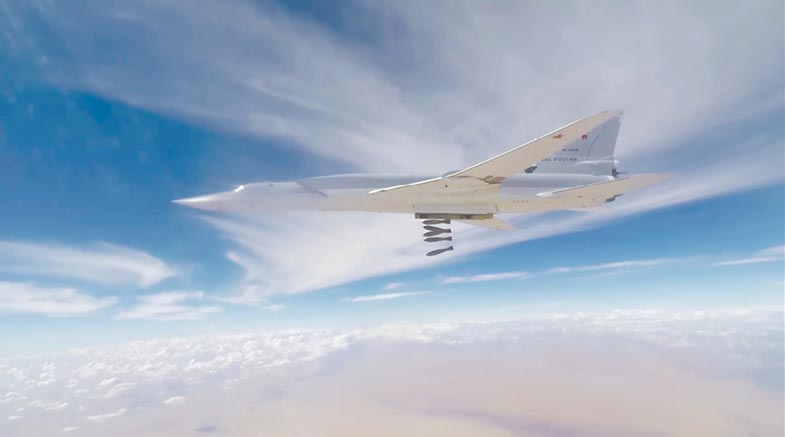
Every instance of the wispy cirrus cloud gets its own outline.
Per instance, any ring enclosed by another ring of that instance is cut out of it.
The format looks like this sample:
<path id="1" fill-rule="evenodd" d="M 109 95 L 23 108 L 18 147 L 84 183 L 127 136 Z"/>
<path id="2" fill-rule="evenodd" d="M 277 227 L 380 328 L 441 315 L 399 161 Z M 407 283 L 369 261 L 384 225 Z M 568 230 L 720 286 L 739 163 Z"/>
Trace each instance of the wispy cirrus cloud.
<path id="1" fill-rule="evenodd" d="M 33 8 L 21 4 L 5 8 L 9 23 L 31 17 L 63 43 L 49 48 L 22 26 L 10 25 L 1 40 L 11 56 L 39 66 L 41 76 L 63 87 L 97 93 L 132 105 L 220 130 L 278 139 L 310 155 L 327 157 L 359 171 L 442 172 L 474 163 L 601 108 L 626 109 L 617 155 L 629 170 L 663 170 L 676 175 L 661 186 L 595 214 L 547 214 L 513 219 L 522 230 L 503 234 L 474 230 L 456 230 L 461 251 L 426 260 L 411 218 L 353 214 L 284 216 L 265 219 L 212 218 L 207 222 L 236 246 L 227 256 L 245 271 L 243 301 L 257 304 L 269 295 L 299 293 L 364 278 L 445 262 L 507 244 L 600 226 L 646 211 L 783 181 L 781 129 L 742 129 L 759 119 L 782 111 L 783 70 L 782 5 L 775 1 L 711 9 L 686 3 L 670 3 L 654 9 L 642 3 L 619 9 L 614 3 L 500 4 L 455 1 L 448 10 L 436 4 L 355 1 L 345 7 L 353 9 L 341 32 L 267 3 L 236 1 L 230 5 L 195 0 L 171 3 L 98 1 L 69 5 L 67 13 L 56 4 Z M 95 34 L 107 35 L 128 57 L 102 56 Z M 297 257 L 281 256 L 294 247 L 305 249 Z M 756 62 L 731 62 L 727 59 L 746 59 L 754 54 Z"/>
<path id="2" fill-rule="evenodd" d="M 260 293 L 257 287 L 252 285 L 244 287 L 242 291 L 235 293 L 212 295 L 211 299 L 217 302 L 235 305 L 245 305 L 254 307 L 262 310 L 275 311 L 280 311 L 284 309 L 285 305 L 278 303 L 272 303 L 267 299 L 268 293 Z"/>
<path id="3" fill-rule="evenodd" d="M 730 260 L 718 262 L 714 265 L 719 266 L 729 266 L 744 265 L 765 263 L 774 262 L 782 262 L 782 258 L 774 257 L 767 257 L 757 256 L 759 257 L 754 257 L 739 259 Z"/>
<path id="4" fill-rule="evenodd" d="M 7 274 L 53 278 L 70 278 L 103 285 L 116 285 L 129 284 L 141 287 L 148 287 L 176 275 L 176 271 L 164 261 L 145 252 L 122 246 L 101 242 L 78 247 L 59 244 L 4 241 L 0 241 L 0 272 Z"/>
<path id="5" fill-rule="evenodd" d="M 764 249 L 758 252 L 761 256 L 774 256 L 785 257 L 785 245 L 781 245 L 779 246 L 775 246 Z"/>
<path id="6" fill-rule="evenodd" d="M 443 278 L 440 283 L 444 284 L 471 283 L 519 279 L 527 279 L 533 276 L 527 272 L 502 272 L 500 273 L 492 273 L 480 274 L 465 276 L 455 276 Z"/>
<path id="7" fill-rule="evenodd" d="M 441 278 L 440 281 L 443 284 L 453 284 L 476 283 L 495 281 L 514 280 L 528 279 L 545 274 L 557 274 L 581 272 L 600 272 L 619 271 L 638 268 L 653 267 L 673 262 L 682 258 L 656 258 L 651 259 L 623 260 L 600 264 L 576 266 L 564 266 L 554 267 L 541 272 L 532 273 L 528 272 L 510 272 L 484 273 L 462 276 L 453 276 Z"/>
<path id="8" fill-rule="evenodd" d="M 444 277 L 439 280 L 443 284 L 452 284 L 517 279 L 525 279 L 547 275 L 594 272 L 607 273 L 616 273 L 639 269 L 652 268 L 670 264 L 687 262 L 710 266 L 730 266 L 774 262 L 783 262 L 784 246 L 776 246 L 760 250 L 749 256 L 741 258 L 735 258 L 716 261 L 716 257 L 705 254 L 698 254 L 690 256 L 625 260 L 621 260 L 597 264 L 570 266 L 559 266 L 536 272 L 510 272 L 478 274 L 465 276 Z"/>
<path id="9" fill-rule="evenodd" d="M 350 302 L 365 302 L 380 301 L 396 299 L 423 295 L 428 293 L 428 291 L 414 291 L 412 292 L 407 292 L 385 293 L 370 295 L 363 295 L 344 299 Z"/>
<path id="10" fill-rule="evenodd" d="M 66 287 L 47 287 L 25 282 L 18 282 L 0 281 L 0 313 L 13 313 L 36 314 L 55 316 L 65 316 L 91 313 L 114 305 L 118 300 L 114 297 L 95 297 L 82 293 L 75 289 Z"/>
<path id="11" fill-rule="evenodd" d="M 221 311 L 222 307 L 214 305 L 195 305 L 203 300 L 204 292 L 182 291 L 169 292 L 147 295 L 138 297 L 139 303 L 129 310 L 118 313 L 114 318 L 120 320 L 127 320 L 136 319 L 170 321 L 191 320 L 201 319 L 207 315 Z"/>
<path id="12" fill-rule="evenodd" d="M 785 246 L 776 246 L 764 249 L 748 257 L 726 260 L 715 263 L 715 266 L 731 266 L 755 264 L 775 262 L 779 262 L 782 263 L 785 256 Z"/>
<path id="13" fill-rule="evenodd" d="M 545 273 L 562 273 L 585 272 L 590 272 L 616 270 L 638 268 L 653 267 L 681 260 L 678 258 L 656 258 L 654 259 L 648 259 L 630 260 L 618 261 L 600 264 L 565 267 L 556 267 L 548 269 Z"/>

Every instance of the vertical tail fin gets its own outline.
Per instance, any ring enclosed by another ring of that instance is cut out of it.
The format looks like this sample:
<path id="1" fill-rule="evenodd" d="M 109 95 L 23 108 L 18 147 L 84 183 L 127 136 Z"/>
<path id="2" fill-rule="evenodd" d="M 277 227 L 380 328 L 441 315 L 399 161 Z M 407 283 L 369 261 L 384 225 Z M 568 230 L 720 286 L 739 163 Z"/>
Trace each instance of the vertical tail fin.
<path id="1" fill-rule="evenodd" d="M 620 117 L 618 116 L 610 119 L 582 135 L 581 138 L 567 145 L 560 151 L 540 162 L 533 171 L 537 173 L 575 173 L 605 175 L 616 175 L 615 161 L 613 156 L 620 127 Z"/>

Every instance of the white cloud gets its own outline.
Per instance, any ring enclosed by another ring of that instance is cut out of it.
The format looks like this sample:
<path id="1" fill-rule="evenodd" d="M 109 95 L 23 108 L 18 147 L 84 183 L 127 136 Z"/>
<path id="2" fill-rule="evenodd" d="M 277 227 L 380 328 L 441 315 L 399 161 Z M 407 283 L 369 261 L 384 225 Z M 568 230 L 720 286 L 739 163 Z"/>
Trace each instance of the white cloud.
<path id="1" fill-rule="evenodd" d="M 62 432 L 67 433 L 67 432 L 71 432 L 79 430 L 79 426 L 65 426 L 67 427 L 63 427 Z"/>
<path id="2" fill-rule="evenodd" d="M 68 246 L 64 245 L 6 241 L 0 243 L 0 271 L 17 275 L 29 275 L 59 278 L 73 278 L 99 284 L 113 285 L 130 284 L 145 287 L 155 284 L 177 274 L 174 270 L 163 261 L 147 253 L 126 247 L 105 243 L 97 243 L 82 247 Z"/>
<path id="3" fill-rule="evenodd" d="M 442 284 L 472 283 L 494 281 L 517 279 L 529 279 L 532 275 L 527 272 L 502 272 L 500 273 L 476 274 L 477 275 L 446 277 L 441 280 Z"/>
<path id="4" fill-rule="evenodd" d="M 100 387 L 97 393 L 91 397 L 94 399 L 111 399 L 126 393 L 138 384 L 134 382 L 124 382 L 114 383 L 114 381 L 109 385 L 102 384 L 98 386 Z M 111 378 L 114 380 L 115 378 Z"/>
<path id="5" fill-rule="evenodd" d="M 350 298 L 345 299 L 351 302 L 366 302 L 388 300 L 423 295 L 429 293 L 426 291 L 417 291 L 415 292 L 406 292 L 386 293 L 371 295 L 363 295 Z"/>
<path id="6" fill-rule="evenodd" d="M 718 262 L 714 265 L 719 266 L 730 266 L 743 265 L 764 263 L 775 262 L 782 262 L 782 258 L 776 257 L 749 257 L 751 258 L 738 259 Z"/>
<path id="7" fill-rule="evenodd" d="M 759 255 L 766 256 L 779 256 L 781 257 L 785 256 L 785 245 L 780 245 L 782 246 L 775 246 L 764 249 L 758 252 Z"/>
<path id="8" fill-rule="evenodd" d="M 112 378 L 108 378 L 101 381 L 99 381 L 101 382 L 97 385 L 102 387 L 114 384 L 117 380 L 118 379 L 114 377 Z"/>
<path id="9" fill-rule="evenodd" d="M 169 405 L 178 405 L 182 404 L 186 401 L 186 397 L 180 396 L 173 396 L 163 402 L 164 404 Z"/>
<path id="10" fill-rule="evenodd" d="M 121 424 L 127 435 L 188 435 L 206 422 L 239 424 L 235 413 L 250 405 L 259 406 L 260 396 L 275 396 L 262 410 L 314 383 L 321 388 L 333 372 L 324 373 L 325 366 L 306 364 L 330 356 L 329 368 L 365 385 L 381 373 L 356 367 L 363 355 L 398 366 L 411 364 L 388 360 L 404 351 L 442 357 L 457 366 L 470 362 L 479 364 L 471 384 L 476 390 L 493 380 L 494 369 L 514 371 L 515 375 L 505 373 L 501 378 L 511 385 L 527 374 L 503 359 L 486 359 L 495 351 L 517 351 L 536 379 L 554 364 L 565 364 L 553 375 L 552 383 L 564 383 L 564 376 L 586 371 L 589 375 L 583 383 L 596 387 L 596 376 L 621 374 L 622 380 L 629 382 L 630 371 L 639 372 L 643 382 L 656 372 L 668 363 L 689 371 L 692 384 L 707 374 L 716 383 L 719 366 L 743 366 L 726 374 L 732 386 L 743 382 L 754 388 L 753 373 L 762 374 L 762 383 L 781 391 L 782 321 L 782 308 L 775 307 L 683 310 L 646 308 L 596 312 L 531 314 L 512 320 L 392 325 L 350 330 L 290 331 L 236 335 L 212 335 L 133 342 L 110 346 L 84 348 L 55 355 L 18 356 L 0 360 L 0 385 L 14 391 L 10 402 L 0 404 L 0 417 L 21 416 L 12 423 L 0 424 L 3 435 L 50 435 L 85 419 L 90 426 L 83 426 L 85 435 L 107 435 L 110 420 L 134 412 Z M 213 417 L 214 410 L 225 403 L 215 402 L 217 392 L 234 401 L 225 407 L 234 412 Z M 443 371 L 443 366 L 430 366 L 414 380 L 418 385 L 434 377 L 434 370 Z M 134 388 L 116 396 L 104 396 L 112 387 L 132 383 Z M 193 414 L 170 416 L 168 410 L 184 402 Z M 629 366 L 629 362 L 596 351 L 641 358 L 641 365 Z M 488 396 L 502 399 L 511 392 L 508 385 L 501 385 Z M 563 411 L 564 397 L 536 397 L 556 402 L 554 411 Z M 35 382 L 53 377 L 58 381 L 54 386 L 41 387 Z M 520 397 L 511 396 L 510 411 L 520 411 Z M 140 428 L 151 422 L 162 427 L 153 432 Z M 43 408 L 64 404 L 69 406 L 54 413 Z M 187 423 L 182 433 L 166 427 Z M 345 391 L 351 387 L 335 384 L 325 384 Z M 425 406 L 435 408 L 445 404 L 434 401 Z M 779 392 L 769 398 L 781 404 Z M 389 401 L 388 388 L 379 391 Z M 23 413 L 17 408 L 34 404 Z M 618 384 L 629 389 L 638 384 Z M 454 355 L 463 349 L 470 355 Z M 259 415 L 262 411 L 253 409 L 249 414 Z M 311 379 L 309 369 L 319 373 Z M 392 374 L 384 373 L 386 384 Z M 247 390 L 248 398 L 237 396 Z M 552 390 L 550 381 L 542 386 Z M 386 349 L 390 355 L 376 353 Z M 430 395 L 442 393 L 428 389 Z"/>
<path id="11" fill-rule="evenodd" d="M 281 304 L 271 304 L 265 296 L 267 293 L 260 292 L 257 284 L 249 283 L 242 286 L 240 292 L 227 294 L 215 295 L 210 296 L 213 300 L 224 303 L 239 305 L 249 305 L 260 309 L 272 311 L 281 311 L 285 306 Z"/>
<path id="12" fill-rule="evenodd" d="M 600 264 L 577 266 L 561 266 L 551 268 L 542 273 L 551 274 L 582 272 L 611 271 L 616 271 L 628 269 L 652 267 L 674 262 L 685 260 L 685 258 L 657 258 L 653 259 L 625 260 Z M 535 275 L 528 272 L 502 272 L 500 273 L 493 273 L 446 277 L 441 279 L 441 284 L 449 284 L 472 283 L 504 280 L 525 279 L 529 279 Z"/>
<path id="13" fill-rule="evenodd" d="M 46 411 L 54 411 L 61 410 L 67 407 L 69 403 L 65 402 L 61 402 L 54 405 L 51 405 L 45 408 Z"/>
<path id="14" fill-rule="evenodd" d="M 31 407 L 40 408 L 46 411 L 55 411 L 64 409 L 68 406 L 67 402 L 48 401 L 40 400 L 33 400 L 30 404 Z"/>
<path id="15" fill-rule="evenodd" d="M 180 320 L 197 320 L 202 318 L 209 314 L 220 312 L 223 307 L 207 305 L 199 306 L 189 305 L 188 303 L 201 301 L 205 294 L 200 292 L 173 291 L 169 292 L 147 295 L 138 297 L 140 303 L 128 311 L 121 312 L 114 317 L 117 319 L 140 319 L 169 321 Z"/>
<path id="16" fill-rule="evenodd" d="M 604 212 L 593 214 L 550 214 L 512 219 L 522 229 L 506 234 L 472 229 L 456 230 L 457 252 L 427 260 L 412 218 L 351 214 L 283 216 L 260 220 L 214 219 L 207 221 L 237 247 L 228 257 L 245 270 L 250 292 L 243 292 L 240 300 L 257 304 L 271 295 L 303 292 L 364 278 L 451 261 L 458 257 L 516 242 L 600 226 L 640 212 L 779 182 L 783 179 L 781 131 L 755 126 L 753 136 L 744 137 L 744 126 L 782 108 L 783 48 L 779 1 L 710 8 L 679 2 L 652 8 L 642 3 L 619 9 L 614 3 L 511 4 L 500 13 L 499 4 L 456 1 L 447 9 L 435 4 L 357 1 L 345 25 L 363 35 L 370 29 L 381 30 L 370 38 L 348 40 L 323 26 L 270 5 L 239 1 L 228 7 L 222 3 L 94 1 L 62 12 L 57 5 L 27 10 L 23 5 L 6 8 L 11 20 L 33 14 L 69 49 L 66 53 L 40 45 L 41 38 L 26 34 L 25 26 L 6 26 L 10 57 L 49 58 L 41 74 L 61 86 L 97 93 L 126 103 L 216 129 L 278 139 L 310 154 L 329 158 L 361 171 L 443 172 L 477 162 L 584 115 L 606 108 L 626 109 L 618 153 L 626 169 L 674 172 L 673 179 L 643 194 L 621 199 Z M 108 57 L 98 54 L 91 41 L 100 30 L 130 56 Z M 140 33 L 158 35 L 155 39 L 137 38 Z M 728 62 L 753 56 L 756 62 Z M 280 256 L 298 247 L 298 256 Z"/>
<path id="17" fill-rule="evenodd" d="M 88 295 L 71 288 L 55 288 L 39 286 L 31 283 L 0 281 L 0 312 L 40 314 L 55 316 L 64 316 L 91 313 L 115 304 L 117 299 L 113 297 L 105 297 L 99 298 Z"/>
<path id="18" fill-rule="evenodd" d="M 677 258 L 657 258 L 653 259 L 631 260 L 619 261 L 593 265 L 566 267 L 555 267 L 547 270 L 547 273 L 560 273 L 583 272 L 614 270 L 637 268 L 652 267 L 674 262 L 678 260 Z"/>
<path id="19" fill-rule="evenodd" d="M 749 257 L 744 258 L 740 258 L 722 261 L 715 263 L 715 266 L 731 266 L 755 264 L 775 262 L 783 263 L 783 258 L 785 255 L 785 246 L 776 246 L 764 249 Z"/>
<path id="20" fill-rule="evenodd" d="M 129 411 L 125 408 L 121 408 L 114 411 L 110 413 L 96 415 L 86 416 L 86 420 L 98 423 L 101 423 L 111 419 L 119 417 L 124 415 Z"/>
<path id="21" fill-rule="evenodd" d="M 230 253 L 228 258 L 245 270 L 245 288 L 239 297 L 253 303 L 254 299 L 265 301 L 267 297 L 277 294 L 292 294 L 336 285 L 351 280 L 399 271 L 404 267 L 425 266 L 439 262 L 432 258 L 426 258 L 422 247 L 418 244 L 412 244 L 413 239 L 406 239 L 403 247 L 401 234 L 412 234 L 419 239 L 419 225 L 409 217 L 385 216 L 369 213 L 345 215 L 339 214 L 308 214 L 284 215 L 287 219 L 210 217 L 206 219 L 211 225 L 219 229 L 239 247 Z M 296 256 L 280 256 L 291 251 L 293 247 L 299 248 Z M 352 228 L 345 226 L 347 219 L 356 224 Z"/>
<path id="22" fill-rule="evenodd" d="M 386 284 L 382 289 L 385 291 L 391 291 L 399 288 L 404 285 L 403 283 L 399 282 L 393 282 Z"/>

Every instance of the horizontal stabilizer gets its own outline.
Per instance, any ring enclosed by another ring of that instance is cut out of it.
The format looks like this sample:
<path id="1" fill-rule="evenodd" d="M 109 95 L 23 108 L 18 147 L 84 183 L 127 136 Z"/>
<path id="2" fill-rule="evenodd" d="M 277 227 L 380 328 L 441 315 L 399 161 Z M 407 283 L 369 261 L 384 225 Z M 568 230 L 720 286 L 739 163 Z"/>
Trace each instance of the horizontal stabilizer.
<path id="1" fill-rule="evenodd" d="M 616 197 L 632 191 L 643 189 L 655 184 L 661 181 L 668 176 L 664 174 L 639 174 L 627 178 L 619 179 L 549 192 L 539 193 L 538 197 L 545 198 L 549 198 L 570 199 L 568 198 L 598 200 L 602 199 L 609 201 Z"/>

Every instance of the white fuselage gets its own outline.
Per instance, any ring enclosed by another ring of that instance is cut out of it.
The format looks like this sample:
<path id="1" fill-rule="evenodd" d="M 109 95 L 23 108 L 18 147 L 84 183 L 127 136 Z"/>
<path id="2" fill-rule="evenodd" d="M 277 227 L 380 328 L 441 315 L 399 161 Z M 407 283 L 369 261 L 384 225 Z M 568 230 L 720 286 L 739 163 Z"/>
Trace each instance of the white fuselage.
<path id="1" fill-rule="evenodd" d="M 322 211 L 360 211 L 406 213 L 494 214 L 499 213 L 533 212 L 553 209 L 590 207 L 597 203 L 572 201 L 568 204 L 537 195 L 562 189 L 613 180 L 612 176 L 600 176 L 585 174 L 534 174 L 516 175 L 505 179 L 499 183 L 489 184 L 487 189 L 462 191 L 451 186 L 449 190 L 432 190 L 414 195 L 376 194 L 372 191 L 394 186 L 409 184 L 428 179 L 422 175 L 349 174 L 317 177 L 288 182 L 262 182 L 243 185 L 232 191 L 202 196 L 176 201 L 189 206 L 209 210 L 241 212 Z"/>

